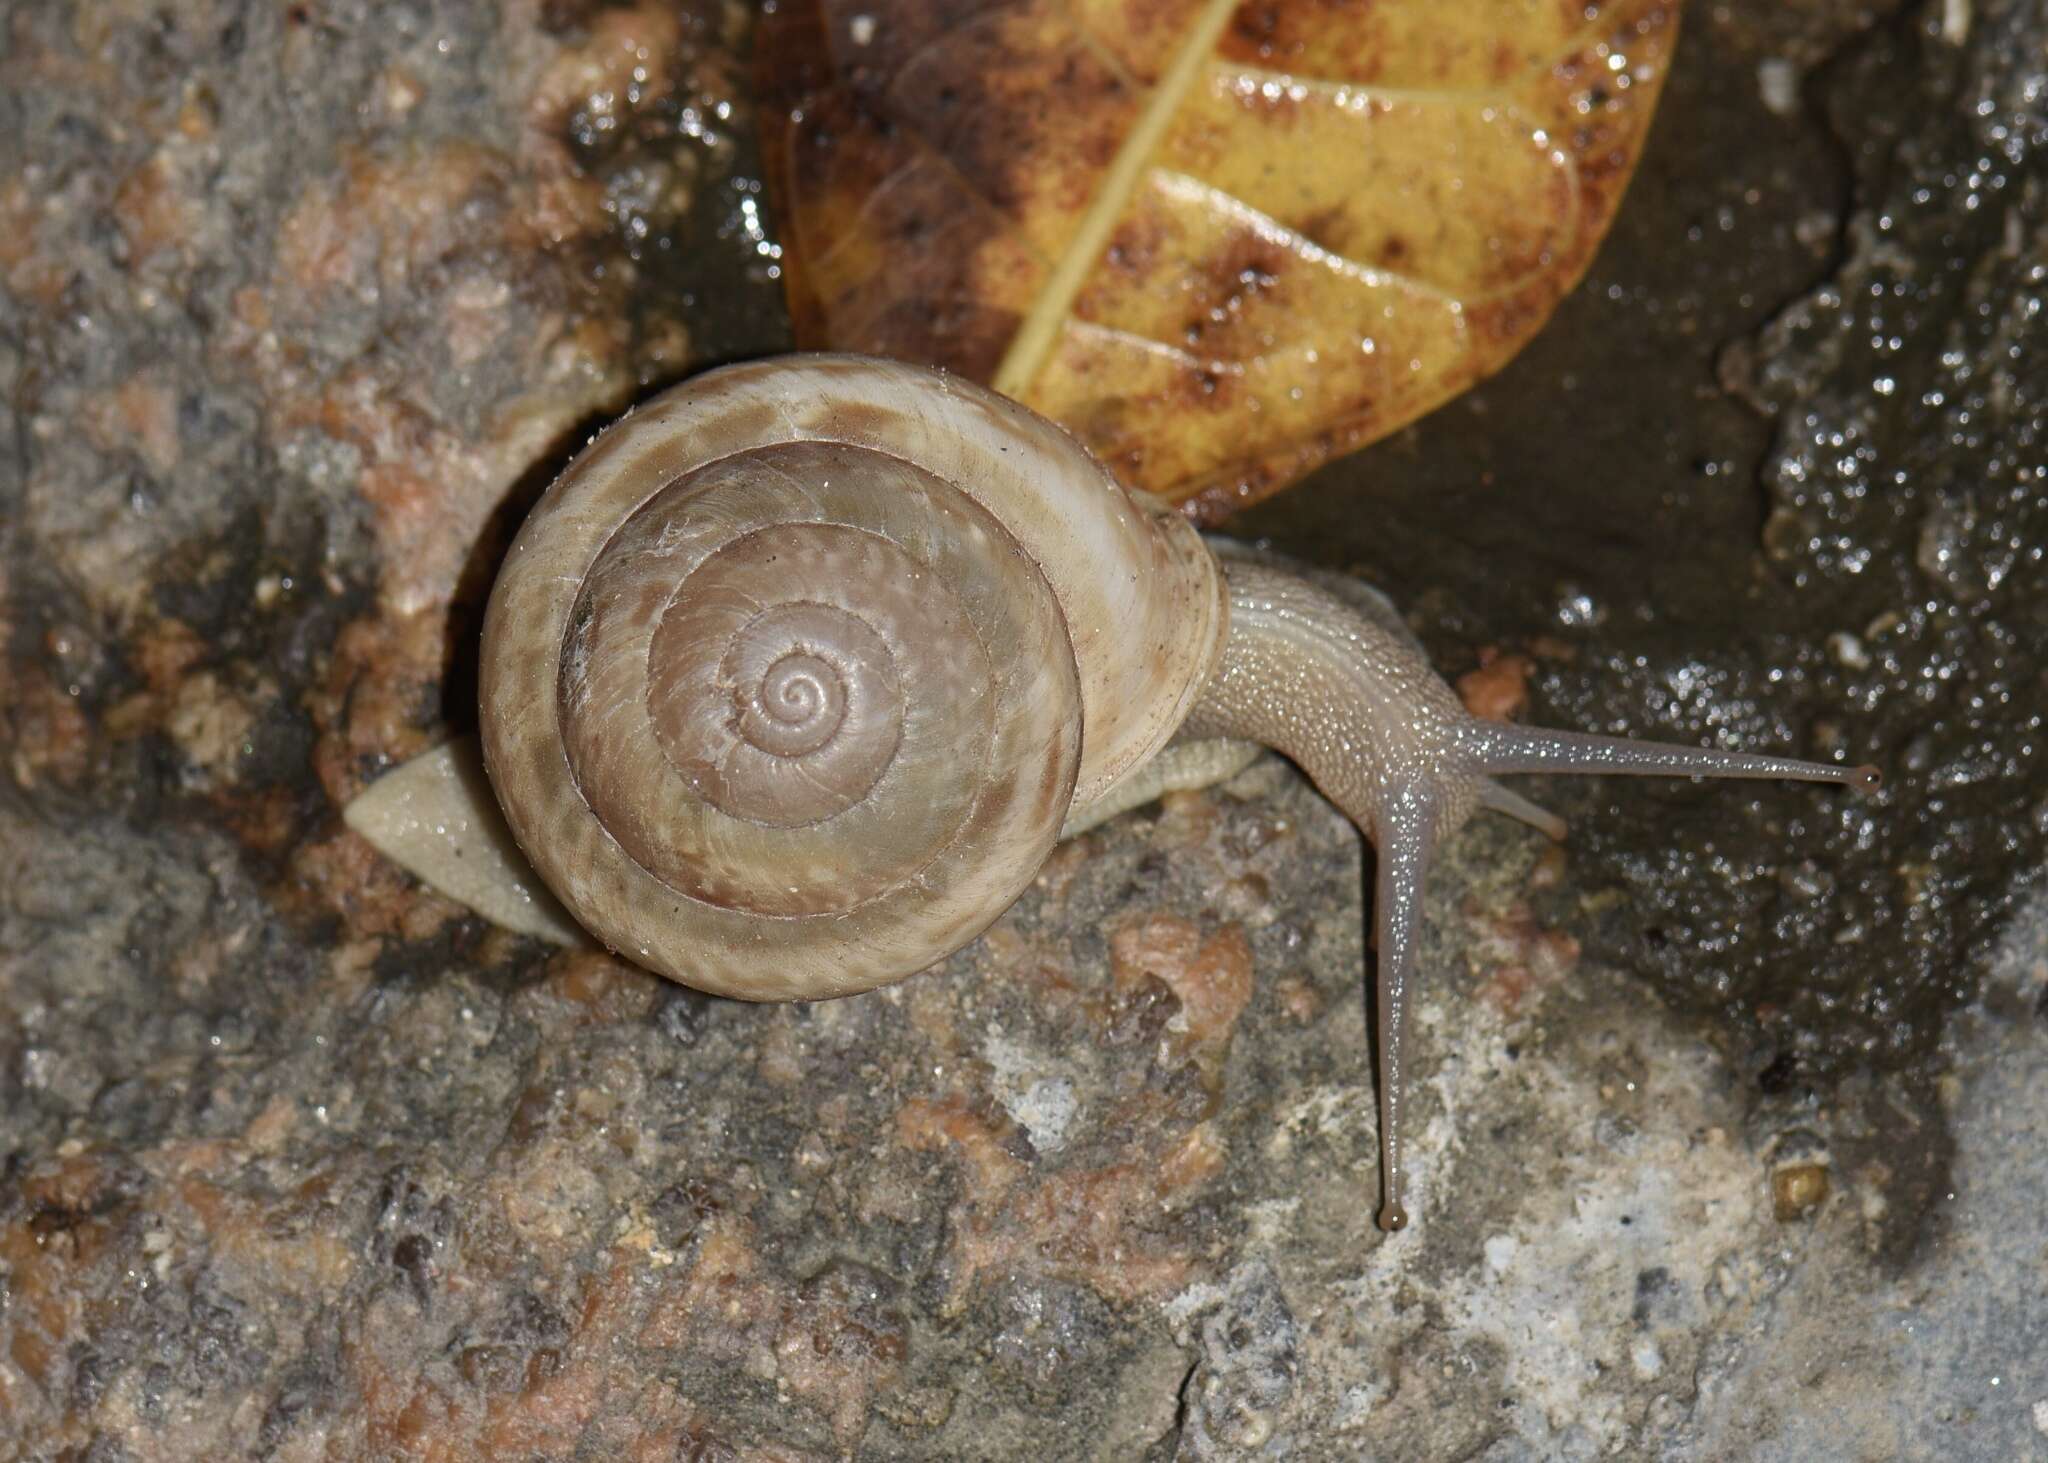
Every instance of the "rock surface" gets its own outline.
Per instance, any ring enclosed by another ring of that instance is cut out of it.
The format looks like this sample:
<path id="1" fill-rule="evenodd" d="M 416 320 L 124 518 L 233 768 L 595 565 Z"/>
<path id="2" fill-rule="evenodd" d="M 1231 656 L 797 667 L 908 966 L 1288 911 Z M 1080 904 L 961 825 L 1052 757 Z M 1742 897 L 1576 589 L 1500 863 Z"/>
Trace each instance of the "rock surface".
<path id="1" fill-rule="evenodd" d="M 1776 415 L 1753 452 L 1776 527 L 1707 505 L 1736 558 L 1808 575 L 1820 599 L 1772 645 L 1738 635 L 1695 661 L 1728 701 L 1630 679 L 1642 633 L 1592 614 L 1641 563 L 1607 564 L 1599 530 L 1550 542 L 1531 594 L 1563 616 L 1521 636 L 1509 592 L 1453 615 L 1411 579 L 1456 578 L 1462 521 L 1393 576 L 1454 671 L 1513 634 L 1472 694 L 1588 725 L 1745 704 L 1738 726 L 1775 734 L 1824 709 L 1897 772 L 1885 801 L 1858 813 L 1806 790 L 1712 803 L 1752 841 L 1713 858 L 1708 792 L 1581 791 L 1571 855 L 1498 821 L 1462 834 L 1434 882 L 1415 1050 L 1414 1228 L 1380 1235 L 1357 836 L 1280 763 L 1126 817 L 1060 849 L 1032 892 L 979 943 L 893 991 L 812 1007 L 747 1008 L 493 931 L 376 860 L 337 811 L 376 774 L 469 722 L 476 610 L 508 528 L 589 426 L 697 363 L 781 345 L 769 241 L 747 168 L 742 12 L 700 4 L 46 4 L 11 11 L 0 68 L 0 1024 L 0 1458 L 190 1458 L 2019 1458 L 2048 1452 L 2048 905 L 2037 894 L 2048 780 L 2040 765 L 2040 379 L 2048 87 L 2013 62 L 2048 43 L 2038 6 L 1950 0 L 1876 19 L 1847 4 L 1697 6 L 1661 128 L 1683 128 L 1685 106 L 1802 112 L 1807 130 L 1747 167 L 1778 192 L 1818 133 L 1848 149 L 1842 204 L 1806 199 L 1782 289 L 1759 293 L 1735 359 L 1709 331 L 1671 389 L 1696 397 L 1722 375 Z M 1770 880 L 1765 943 L 1831 953 L 1791 997 L 1724 926 L 1721 879 Z M 1843 677 L 1776 654 L 1844 623 L 1843 561 L 1900 620 L 1831 650 Z M 1882 300 L 1908 299 L 1943 382 L 1866 358 Z M 1583 311 L 1684 218 L 1650 211 Z M 1612 704 L 1576 688 L 1620 666 Z M 1891 87 L 1912 104 L 1842 106 Z"/>

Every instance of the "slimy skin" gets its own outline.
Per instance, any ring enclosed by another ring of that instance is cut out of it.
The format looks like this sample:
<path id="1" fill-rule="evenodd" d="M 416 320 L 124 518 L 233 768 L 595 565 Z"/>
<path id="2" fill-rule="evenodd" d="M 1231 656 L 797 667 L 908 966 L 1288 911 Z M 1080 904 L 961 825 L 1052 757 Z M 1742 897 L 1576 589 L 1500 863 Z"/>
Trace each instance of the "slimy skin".
<path id="1" fill-rule="evenodd" d="M 1272 747 L 1293 760 L 1374 845 L 1380 1134 L 1384 1199 L 1379 1223 L 1390 1231 L 1407 1225 L 1401 1145 L 1406 1089 L 1404 1035 L 1415 982 L 1423 883 L 1436 848 L 1480 807 L 1504 813 L 1561 839 L 1564 822 L 1494 780 L 1499 774 L 1581 772 L 1818 781 L 1874 790 L 1880 780 L 1875 769 L 1523 727 L 1474 719 L 1427 662 L 1418 645 L 1384 618 L 1302 576 L 1256 559 L 1220 555 L 1229 589 L 1229 628 L 1220 664 L 1183 729 L 1184 737 L 1236 737 Z"/>

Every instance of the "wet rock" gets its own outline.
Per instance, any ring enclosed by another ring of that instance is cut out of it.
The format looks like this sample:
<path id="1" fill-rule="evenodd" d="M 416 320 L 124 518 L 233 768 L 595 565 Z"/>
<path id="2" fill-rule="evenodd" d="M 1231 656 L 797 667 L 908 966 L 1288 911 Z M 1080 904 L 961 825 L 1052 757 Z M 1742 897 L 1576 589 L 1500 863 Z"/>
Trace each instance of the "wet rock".
<path id="1" fill-rule="evenodd" d="M 2022 892 L 2048 835 L 2029 718 L 2039 714 L 2035 334 L 2040 100 L 2000 58 L 2039 52 L 2038 20 L 2021 4 L 1928 7 L 1876 28 L 1856 5 L 1698 7 L 1654 155 L 1613 253 L 1527 361 L 1481 396 L 1515 458 L 1481 504 L 1445 491 L 1501 464 L 1414 472 L 1437 528 L 1399 499 L 1355 555 L 1401 594 L 1444 658 L 1482 705 L 1594 726 L 1883 750 L 1894 790 L 1873 810 L 1798 792 L 1546 788 L 1575 818 L 1567 849 L 1488 821 L 1455 839 L 1433 884 L 1412 1050 L 1416 1225 L 1380 1235 L 1359 839 L 1277 759 L 1071 843 L 985 939 L 899 989 L 813 1007 L 749 1008 L 681 992 L 603 955 L 543 951 L 429 895 L 342 830 L 336 808 L 371 777 L 470 718 L 475 612 L 509 527 L 585 429 L 695 364 L 784 341 L 747 137 L 740 8 L 554 0 L 538 7 L 41 4 L 11 16 L 0 107 L 0 555 L 0 1408 L 10 1443 L 39 1458 L 687 1457 L 1783 1456 L 2026 1455 L 2048 1402 L 2037 1255 L 2048 934 Z M 1429 427 L 1354 469 L 1383 481 L 1432 448 Z M 1299 497 L 1350 523 L 1361 499 L 1343 483 Z M 1761 120 L 1779 145 L 1737 159 L 1720 142 Z M 1455 405 L 1435 440 L 1491 451 Z M 1770 419 L 1714 394 L 1717 362 Z"/>
<path id="2" fill-rule="evenodd" d="M 1255 1261 L 1232 1272 L 1220 1286 L 1198 1286 L 1180 1296 L 1168 1313 L 1198 1346 L 1201 1356 L 1184 1389 L 1182 1432 L 1177 1456 L 1198 1459 L 1254 1455 L 1272 1450 L 1291 1451 L 1291 1441 L 1281 1434 L 1281 1414 L 1294 1393 L 1299 1365 L 1297 1326 L 1271 1266 Z"/>

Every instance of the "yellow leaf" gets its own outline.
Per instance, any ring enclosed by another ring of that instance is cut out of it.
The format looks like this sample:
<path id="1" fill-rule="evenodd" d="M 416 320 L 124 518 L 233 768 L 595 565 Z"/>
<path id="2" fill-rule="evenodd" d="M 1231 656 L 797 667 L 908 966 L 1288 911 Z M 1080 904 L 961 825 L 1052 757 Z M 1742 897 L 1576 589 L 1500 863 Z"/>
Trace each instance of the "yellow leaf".
<path id="1" fill-rule="evenodd" d="M 786 280 L 801 342 L 938 363 L 995 385 L 1073 428 L 1122 478 L 1211 520 L 1273 492 L 1330 458 L 1391 432 L 1507 362 L 1584 271 L 1634 167 L 1676 37 L 1678 0 L 782 0 L 760 32 L 770 174 L 783 218 Z"/>

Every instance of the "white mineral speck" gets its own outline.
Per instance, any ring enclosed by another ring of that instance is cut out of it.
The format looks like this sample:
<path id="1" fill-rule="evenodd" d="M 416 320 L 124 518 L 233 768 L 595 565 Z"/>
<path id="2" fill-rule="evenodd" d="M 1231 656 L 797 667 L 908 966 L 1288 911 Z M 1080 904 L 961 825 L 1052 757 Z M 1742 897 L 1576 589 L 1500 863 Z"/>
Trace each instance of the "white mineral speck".
<path id="1" fill-rule="evenodd" d="M 1826 644 L 1830 654 L 1838 664 L 1853 670 L 1865 670 L 1871 665 L 1871 658 L 1866 647 L 1856 636 L 1843 632 L 1836 632 L 1828 637 Z"/>
<path id="2" fill-rule="evenodd" d="M 1777 116 L 1789 117 L 1797 114 L 1799 103 L 1799 77 L 1796 69 L 1790 61 L 1783 58 L 1768 58 L 1758 63 L 1757 76 L 1761 99 L 1768 110 Z"/>
<path id="3" fill-rule="evenodd" d="M 1050 1064 L 1045 1056 L 1022 1043 L 1014 1042 L 992 1027 L 984 1040 L 983 1053 L 992 1068 L 994 1093 L 1012 1119 L 1024 1128 L 1039 1152 L 1055 1152 L 1063 1147 L 1081 1106 L 1076 1087 L 1070 1076 L 1045 1070 Z"/>
<path id="4" fill-rule="evenodd" d="M 1026 1128 L 1039 1151 L 1056 1151 L 1065 1145 L 1067 1132 L 1077 1112 L 1078 1101 L 1073 1082 L 1066 1077 L 1040 1080 L 1031 1084 L 1020 1100 L 1010 1106 L 1011 1115 Z"/>

